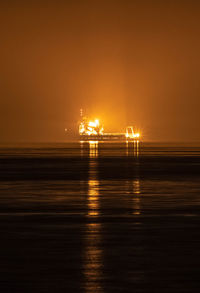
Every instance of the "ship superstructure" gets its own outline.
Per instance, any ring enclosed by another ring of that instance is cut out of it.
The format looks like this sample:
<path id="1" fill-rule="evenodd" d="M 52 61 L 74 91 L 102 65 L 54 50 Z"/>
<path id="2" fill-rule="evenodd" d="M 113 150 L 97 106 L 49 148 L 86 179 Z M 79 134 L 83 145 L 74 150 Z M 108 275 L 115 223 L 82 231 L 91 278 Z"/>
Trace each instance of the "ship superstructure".
<path id="1" fill-rule="evenodd" d="M 79 134 L 82 135 L 98 135 L 103 135 L 103 131 L 104 131 L 103 127 L 100 123 L 98 119 L 97 119 L 93 121 L 89 121 L 85 118 L 83 118 L 79 125 Z"/>

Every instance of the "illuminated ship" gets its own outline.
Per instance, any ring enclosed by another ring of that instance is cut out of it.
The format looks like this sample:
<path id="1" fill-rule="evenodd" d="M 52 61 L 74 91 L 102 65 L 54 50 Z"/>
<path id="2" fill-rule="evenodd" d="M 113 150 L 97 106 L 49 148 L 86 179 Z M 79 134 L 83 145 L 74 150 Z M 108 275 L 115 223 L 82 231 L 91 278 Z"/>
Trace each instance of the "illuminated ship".
<path id="1" fill-rule="evenodd" d="M 81 111 L 81 120 L 79 124 L 79 137 L 81 141 L 108 141 L 112 140 L 119 141 L 123 140 L 132 141 L 136 141 L 140 140 L 140 133 L 134 131 L 134 130 L 133 126 L 130 126 L 126 127 L 126 129 L 124 133 L 105 133 L 104 130 L 103 126 L 97 118 L 93 122 L 82 115 L 82 109 Z"/>

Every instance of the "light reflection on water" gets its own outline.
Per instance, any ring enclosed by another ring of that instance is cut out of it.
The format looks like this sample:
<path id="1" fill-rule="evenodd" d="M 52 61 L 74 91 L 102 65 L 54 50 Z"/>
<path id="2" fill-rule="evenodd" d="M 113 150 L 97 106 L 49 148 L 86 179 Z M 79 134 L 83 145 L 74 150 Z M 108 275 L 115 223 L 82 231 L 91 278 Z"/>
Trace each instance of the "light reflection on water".
<path id="1" fill-rule="evenodd" d="M 97 165 L 98 163 L 96 159 L 98 156 L 98 142 L 93 142 L 89 142 L 89 173 L 88 186 L 87 205 L 88 209 L 87 214 L 90 220 L 86 223 L 85 234 L 86 232 L 85 238 L 84 261 L 84 273 L 85 285 L 84 283 L 85 292 L 103 292 L 100 281 L 101 280 L 102 272 L 103 261 L 101 239 L 102 235 L 101 230 L 102 230 L 101 223 L 97 222 L 99 215 L 99 187 L 98 172 Z"/>
<path id="2" fill-rule="evenodd" d="M 135 215 L 139 215 L 141 214 L 140 197 L 140 182 L 139 178 L 135 178 L 137 179 L 133 180 L 133 214 Z"/>
<path id="3" fill-rule="evenodd" d="M 98 177 L 98 164 L 99 146 L 98 142 L 92 141 L 88 142 L 89 150 L 89 154 L 88 183 L 87 206 L 87 216 L 89 221 L 86 223 L 85 232 L 85 244 L 83 260 L 84 266 L 84 278 L 85 282 L 84 284 L 85 292 L 104 292 L 101 282 L 103 278 L 104 256 L 102 247 L 103 235 L 102 231 L 103 229 L 102 224 L 98 219 L 101 215 L 99 198 L 100 194 L 99 192 L 100 184 Z M 132 214 L 137 216 L 141 214 L 140 199 L 141 194 L 140 188 L 140 184 L 139 171 L 137 166 L 135 173 L 134 179 L 126 181 L 125 188 L 126 193 L 130 194 L 132 203 Z M 139 158 L 139 142 L 128 142 L 126 146 L 126 152 L 128 156 Z"/>
<path id="4" fill-rule="evenodd" d="M 126 180 L 125 186 L 125 190 L 126 194 L 128 194 L 131 198 L 131 199 L 132 205 L 131 203 L 132 213 L 134 215 L 140 215 L 141 213 L 141 194 L 140 185 L 140 181 L 139 177 L 137 177 L 133 180 Z"/>
<path id="5" fill-rule="evenodd" d="M 126 155 L 129 156 L 139 157 L 140 146 L 140 142 L 138 141 L 130 142 L 132 141 L 126 141 Z"/>
<path id="6" fill-rule="evenodd" d="M 101 244 L 101 224 L 99 223 L 89 222 L 91 223 L 87 223 L 86 228 L 86 233 L 85 242 L 86 240 L 84 251 L 84 272 L 83 270 L 84 276 L 84 284 L 85 292 L 102 292 L 102 284 L 101 286 L 102 272 L 103 260 Z"/>
<path id="7" fill-rule="evenodd" d="M 89 164 L 89 169 L 88 192 L 88 216 L 98 216 L 99 214 L 99 182 L 98 178 L 97 161 L 94 159 L 98 157 L 98 142 L 94 141 L 89 141 L 89 159 L 90 157 Z"/>
<path id="8" fill-rule="evenodd" d="M 135 215 L 140 215 L 141 213 L 140 200 L 141 202 L 140 195 L 141 194 L 140 187 L 139 169 L 139 166 L 136 162 L 136 167 L 135 171 L 134 178 L 133 180 L 126 180 L 126 186 L 128 194 L 130 194 L 132 197 L 132 210 L 133 208 L 132 214 Z M 127 140 L 126 145 L 126 155 L 128 156 L 132 156 L 137 158 L 139 157 L 140 145 L 139 141 L 129 142 Z"/>

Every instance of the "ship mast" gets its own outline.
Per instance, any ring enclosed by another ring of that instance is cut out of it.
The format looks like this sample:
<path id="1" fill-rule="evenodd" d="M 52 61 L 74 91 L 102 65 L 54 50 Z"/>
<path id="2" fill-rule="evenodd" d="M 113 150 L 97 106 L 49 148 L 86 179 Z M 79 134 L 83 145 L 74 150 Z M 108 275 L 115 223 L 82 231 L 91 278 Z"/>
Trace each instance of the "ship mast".
<path id="1" fill-rule="evenodd" d="M 80 112 L 81 121 L 83 118 L 83 109 L 81 107 Z"/>

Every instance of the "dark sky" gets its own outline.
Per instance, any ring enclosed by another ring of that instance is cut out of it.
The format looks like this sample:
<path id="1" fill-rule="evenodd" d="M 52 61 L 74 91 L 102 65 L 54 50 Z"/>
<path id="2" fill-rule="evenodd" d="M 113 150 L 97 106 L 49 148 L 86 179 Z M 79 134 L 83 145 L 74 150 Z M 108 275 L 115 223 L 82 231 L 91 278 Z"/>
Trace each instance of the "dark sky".
<path id="1" fill-rule="evenodd" d="M 162 1 L 132 1 L 128 0 L 72 1 L 22 1 L 1 1 L 0 8 L 0 15 L 1 23 L 0 27 L 1 39 L 0 54 L 1 58 L 0 69 L 0 142 L 23 141 L 61 141 L 65 139 L 64 128 L 75 130 L 79 116 L 79 109 L 83 108 L 86 114 L 95 118 L 101 118 L 104 122 L 104 128 L 109 131 L 122 131 L 126 125 L 132 124 L 140 128 L 145 140 L 170 141 L 200 141 L 200 6 L 199 1 Z"/>

